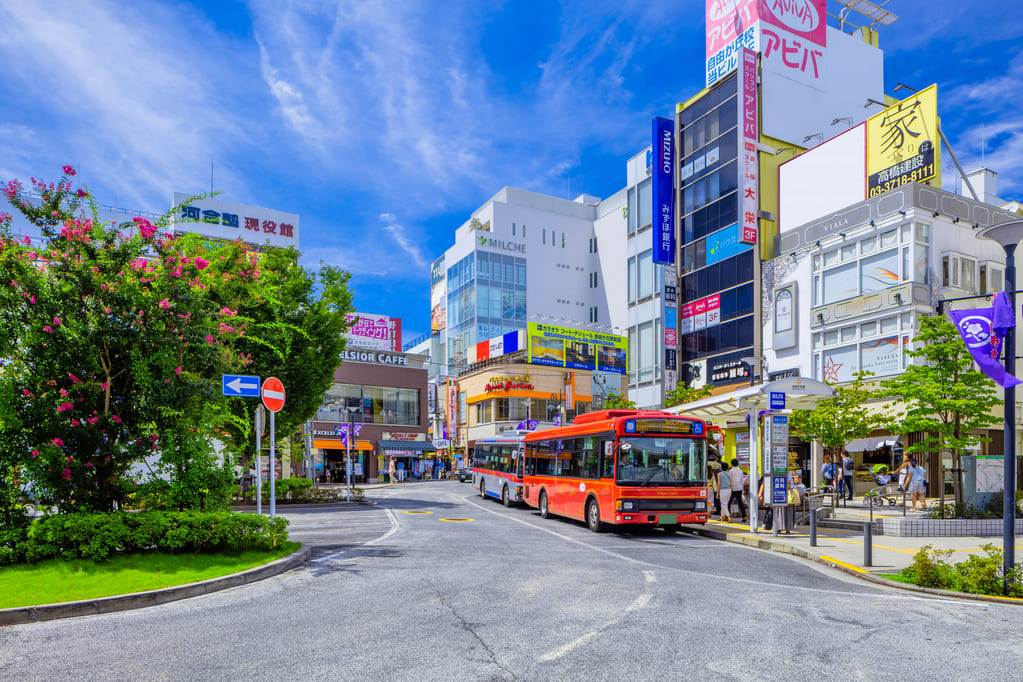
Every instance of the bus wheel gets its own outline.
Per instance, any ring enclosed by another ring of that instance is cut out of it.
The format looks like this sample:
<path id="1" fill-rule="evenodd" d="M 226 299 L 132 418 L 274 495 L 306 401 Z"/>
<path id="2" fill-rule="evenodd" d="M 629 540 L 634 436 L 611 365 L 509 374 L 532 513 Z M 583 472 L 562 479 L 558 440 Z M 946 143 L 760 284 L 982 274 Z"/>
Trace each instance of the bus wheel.
<path id="1" fill-rule="evenodd" d="M 485 498 L 486 496 L 486 489 L 485 482 L 482 478 L 480 481 L 479 489 L 479 493 L 481 498 Z"/>
<path id="2" fill-rule="evenodd" d="M 589 528 L 592 532 L 600 532 L 604 529 L 604 525 L 600 520 L 599 506 L 595 500 L 591 500 L 588 505 L 586 514 L 587 524 Z"/>
<path id="3" fill-rule="evenodd" d="M 544 490 L 540 495 L 538 504 L 539 511 L 541 518 L 547 519 L 551 517 L 549 510 L 547 494 Z"/>
<path id="4" fill-rule="evenodd" d="M 502 490 L 502 495 L 501 500 L 505 507 L 510 507 L 514 504 L 510 498 L 509 491 L 507 485 L 505 485 Z"/>

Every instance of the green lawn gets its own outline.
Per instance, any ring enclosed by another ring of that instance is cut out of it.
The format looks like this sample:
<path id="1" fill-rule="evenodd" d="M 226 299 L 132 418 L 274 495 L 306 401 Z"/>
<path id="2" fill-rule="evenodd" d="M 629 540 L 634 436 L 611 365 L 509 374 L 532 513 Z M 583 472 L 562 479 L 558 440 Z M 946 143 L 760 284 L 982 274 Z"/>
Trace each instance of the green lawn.
<path id="1" fill-rule="evenodd" d="M 251 551 L 234 556 L 225 555 L 159 554 L 138 554 L 116 557 L 104 563 L 96 563 L 86 560 L 67 561 L 54 559 L 32 564 L 9 566 L 0 569 L 0 608 L 5 608 L 65 602 L 138 592 L 191 583 L 239 572 L 281 558 L 298 550 L 301 543 L 287 542 L 278 551 L 270 553 Z"/>

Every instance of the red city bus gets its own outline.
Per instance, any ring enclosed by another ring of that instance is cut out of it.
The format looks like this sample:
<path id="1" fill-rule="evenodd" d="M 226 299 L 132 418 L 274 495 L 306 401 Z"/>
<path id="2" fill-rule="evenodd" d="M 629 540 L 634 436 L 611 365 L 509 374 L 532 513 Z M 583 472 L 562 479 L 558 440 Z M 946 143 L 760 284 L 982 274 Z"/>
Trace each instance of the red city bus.
<path id="1" fill-rule="evenodd" d="M 609 526 L 660 526 L 669 532 L 677 531 L 681 523 L 707 523 L 707 426 L 703 420 L 652 410 L 607 410 L 578 415 L 570 426 L 526 434 L 523 482 L 523 501 L 539 511 L 543 518 L 558 515 L 586 522 L 592 531 L 599 532 Z"/>
<path id="2" fill-rule="evenodd" d="M 501 500 L 504 505 L 509 507 L 522 501 L 523 436 L 527 431 L 508 430 L 497 436 L 478 439 L 475 443 L 472 460 L 473 486 L 478 490 L 481 497 L 491 497 Z"/>

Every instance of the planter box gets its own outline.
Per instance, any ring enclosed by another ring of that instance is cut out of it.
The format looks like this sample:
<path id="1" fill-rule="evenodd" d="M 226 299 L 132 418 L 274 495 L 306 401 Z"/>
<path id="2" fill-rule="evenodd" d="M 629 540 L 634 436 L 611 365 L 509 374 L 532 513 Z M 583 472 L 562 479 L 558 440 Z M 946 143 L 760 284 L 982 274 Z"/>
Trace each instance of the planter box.
<path id="1" fill-rule="evenodd" d="M 939 519 L 901 518 L 899 519 L 879 519 L 874 521 L 873 532 L 879 535 L 914 537 L 1000 537 L 1003 533 L 1003 519 L 955 519 L 947 520 Z M 1023 519 L 1016 519 L 1014 532 L 1018 535 L 1023 533 Z"/>

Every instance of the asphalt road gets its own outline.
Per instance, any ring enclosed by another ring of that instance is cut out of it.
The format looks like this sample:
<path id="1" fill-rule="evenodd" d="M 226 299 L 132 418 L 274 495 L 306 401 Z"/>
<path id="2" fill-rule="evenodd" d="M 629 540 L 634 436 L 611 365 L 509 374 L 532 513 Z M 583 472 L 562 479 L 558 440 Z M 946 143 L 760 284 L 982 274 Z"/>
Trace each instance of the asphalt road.
<path id="1" fill-rule="evenodd" d="M 440 481 L 371 490 L 374 506 L 290 511 L 292 537 L 314 546 L 314 558 L 302 568 L 260 583 L 143 610 L 0 628 L 0 679 L 339 680 L 710 680 L 723 679 L 808 680 L 1009 680 L 1023 676 L 1023 637 L 1019 634 L 1020 606 L 921 597 L 865 583 L 818 565 L 774 553 L 687 535 L 591 533 L 579 522 L 540 519 L 535 510 L 507 508 L 476 496 L 468 483 Z"/>

